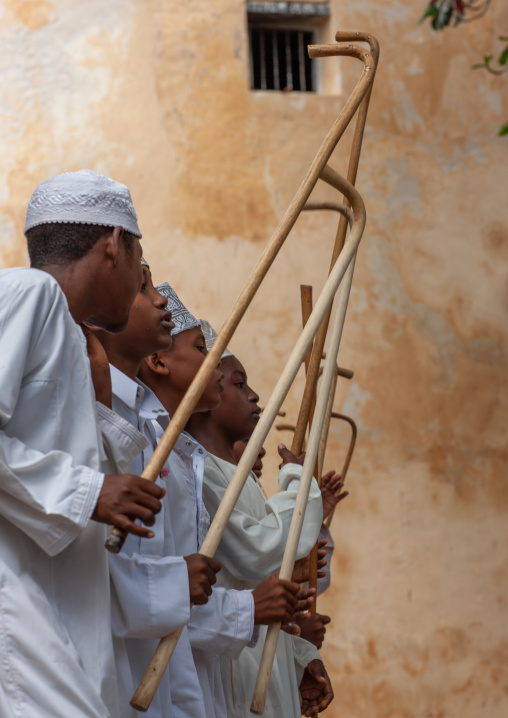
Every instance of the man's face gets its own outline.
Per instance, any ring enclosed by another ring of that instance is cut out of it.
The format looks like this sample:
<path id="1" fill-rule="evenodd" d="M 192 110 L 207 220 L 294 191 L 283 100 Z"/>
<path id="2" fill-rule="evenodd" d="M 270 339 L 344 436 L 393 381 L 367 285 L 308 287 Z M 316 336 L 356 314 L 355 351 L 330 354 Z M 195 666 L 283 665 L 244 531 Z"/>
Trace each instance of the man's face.
<path id="1" fill-rule="evenodd" d="M 115 297 L 111 304 L 111 310 L 113 322 L 113 326 L 106 329 L 111 332 L 119 332 L 125 329 L 128 323 L 131 307 L 137 295 L 140 291 L 143 281 L 143 275 L 141 262 L 142 248 L 138 238 L 134 239 L 131 247 L 127 251 L 123 235 L 119 240 L 119 250 L 117 271 L 112 277 L 112 289 Z M 118 319 L 115 323 L 116 316 Z"/>
<path id="2" fill-rule="evenodd" d="M 97 243 L 97 252 L 107 251 L 106 259 L 103 263 L 103 256 L 101 252 L 97 281 L 97 294 L 100 310 L 87 318 L 87 322 L 112 333 L 117 333 L 123 331 L 127 325 L 132 304 L 141 287 L 143 277 L 141 263 L 142 249 L 138 238 L 133 238 L 131 246 L 127 248 L 121 228 L 115 228 L 114 232 L 104 238 Z M 103 246 L 99 246 L 100 241 Z"/>

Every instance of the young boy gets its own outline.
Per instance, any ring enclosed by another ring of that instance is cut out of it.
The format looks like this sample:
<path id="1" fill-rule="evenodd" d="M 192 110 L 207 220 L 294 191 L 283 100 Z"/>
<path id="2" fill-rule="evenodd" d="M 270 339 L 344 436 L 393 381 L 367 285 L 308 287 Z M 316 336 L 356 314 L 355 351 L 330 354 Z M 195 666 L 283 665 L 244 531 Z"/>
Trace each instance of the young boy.
<path id="1" fill-rule="evenodd" d="M 324 641 L 326 630 L 326 625 L 330 623 L 331 618 L 324 614 L 307 612 L 298 614 L 294 619 L 300 630 L 300 636 L 320 649 Z M 333 539 L 327 526 L 323 523 L 320 531 L 318 559 L 318 578 L 317 595 L 321 595 L 330 585 L 330 573 L 329 569 L 334 547 Z M 344 483 L 335 470 L 331 470 L 322 477 L 320 486 L 323 504 L 323 521 L 338 503 L 347 496 L 348 492 L 342 492 Z M 261 479 L 263 465 L 262 460 L 267 453 L 262 446 L 252 470 L 257 479 Z M 237 464 L 247 446 L 248 440 L 239 440 L 234 443 L 234 455 Z M 308 559 L 301 559 L 301 562 L 308 564 Z M 319 570 L 327 566 L 324 572 Z"/>
<path id="2" fill-rule="evenodd" d="M 159 509 L 163 490 L 136 476 L 105 475 L 101 472 L 95 401 L 84 337 L 78 324 L 89 318 L 109 331 L 119 331 L 126 325 L 130 307 L 141 282 L 139 230 L 128 188 L 88 170 L 58 176 L 40 184 L 28 204 L 25 231 L 32 268 L 0 271 L 0 474 L 1 480 L 0 525 L 0 636 L 2 716 L 100 718 L 119 716 L 111 636 L 109 585 L 105 547 L 106 527 L 96 522 L 113 524 L 142 536 L 152 536 L 152 532 L 134 522 L 137 518 L 150 525 Z"/>
<path id="3" fill-rule="evenodd" d="M 144 673 L 160 638 L 189 621 L 190 603 L 201 604 L 207 602 L 219 565 L 216 560 L 195 554 L 198 535 L 194 489 L 184 479 L 180 483 L 171 463 L 161 473 L 161 481 L 169 472 L 168 489 L 161 516 L 154 526 L 155 538 L 148 543 L 134 538 L 128 539 L 121 554 L 109 557 L 113 588 L 113 626 L 120 684 L 122 716 L 129 714 L 128 701 Z M 113 389 L 113 405 L 115 410 L 140 429 L 149 440 L 149 447 L 133 466 L 138 471 L 150 457 L 158 437 L 169 421 L 168 414 L 148 387 L 136 379 L 143 356 L 156 352 L 178 357 L 177 349 L 169 349 L 173 343 L 171 313 L 166 310 L 166 300 L 153 287 L 148 265 L 143 265 L 144 282 L 132 308 L 128 326 L 122 334 L 113 337 L 99 332 L 110 360 Z M 190 650 L 187 629 L 183 631 L 175 653 L 149 710 L 150 717 L 224 715 L 219 709 L 223 702 L 220 682 L 214 686 L 213 660 L 198 661 L 199 678 Z M 214 650 L 218 650 L 221 639 L 228 649 L 237 642 L 241 649 L 251 638 L 251 595 L 222 589 L 212 595 L 203 620 L 194 632 L 210 651 L 210 634 L 215 639 Z M 198 406 L 215 406 L 220 400 L 221 372 L 217 371 Z M 179 439 L 172 463 L 180 461 L 183 441 Z M 248 622 L 237 606 L 243 602 L 248 605 Z M 182 325 L 182 316 L 175 308 L 176 333 Z M 199 614 L 197 605 L 192 612 L 193 621 Z"/>
<path id="4" fill-rule="evenodd" d="M 269 623 L 275 620 L 291 621 L 295 608 L 300 609 L 309 604 L 305 601 L 297 607 L 295 595 L 300 591 L 297 583 L 279 581 L 273 576 L 248 590 L 215 590 L 209 605 L 193 608 L 188 628 L 194 657 L 205 699 L 208 717 L 227 715 L 225 707 L 217 653 L 232 658 L 238 657 L 245 646 L 258 640 L 253 624 Z M 168 284 L 157 287 L 166 297 L 176 325 L 172 349 L 145 358 L 140 375 L 146 385 L 150 386 L 170 415 L 173 414 L 206 356 L 207 350 L 200 324 L 185 308 Z M 209 527 L 209 518 L 202 500 L 202 483 L 206 452 L 192 437 L 183 433 L 170 457 L 168 486 L 176 521 L 180 527 L 180 549 L 183 553 L 198 550 Z M 208 411 L 219 404 L 222 390 L 221 371 L 217 370 L 196 407 L 195 415 Z M 197 525 L 197 531 L 192 532 L 191 527 Z"/>
<path id="5" fill-rule="evenodd" d="M 149 541 L 133 536 L 128 537 L 120 554 L 108 556 L 112 585 L 112 618 L 121 712 L 122 718 L 138 715 L 129 705 L 130 698 L 142 678 L 161 637 L 172 632 L 189 621 L 191 604 L 207 603 L 220 564 L 213 559 L 197 555 L 182 557 L 174 531 L 171 508 L 175 498 L 171 483 L 160 516 L 153 529 L 155 536 Z M 157 439 L 151 419 L 167 425 L 167 413 L 150 390 L 136 379 L 143 357 L 154 352 L 171 348 L 174 324 L 166 307 L 166 299 L 154 289 L 148 264 L 142 259 L 143 282 L 132 307 L 128 325 L 122 333 L 114 336 L 95 330 L 108 355 L 113 393 L 113 408 L 148 438 L 148 447 L 131 464 L 132 470 L 140 473 L 151 456 Z M 158 690 L 147 713 L 152 718 L 206 718 L 204 702 L 185 627 L 168 670 L 164 674 Z M 157 483 L 164 485 L 164 470 Z"/>
<path id="6" fill-rule="evenodd" d="M 279 452 L 284 462 L 279 477 L 280 492 L 267 500 L 257 479 L 252 473 L 248 479 L 227 526 L 217 552 L 223 566 L 218 584 L 231 587 L 252 585 L 280 567 L 294 508 L 301 468 L 294 463 L 295 457 L 280 444 Z M 213 516 L 236 469 L 235 442 L 250 436 L 259 418 L 258 396 L 248 385 L 245 369 L 235 356 L 228 356 L 222 363 L 224 389 L 220 406 L 207 414 L 193 415 L 188 430 L 209 452 L 206 460 L 203 493 L 206 507 Z M 281 631 L 263 715 L 272 718 L 282 715 L 289 718 L 324 710 L 333 697 L 328 677 L 315 647 L 302 639 Z M 237 660 L 223 660 L 221 664 L 228 711 L 232 715 L 248 715 L 264 643 L 261 639 L 255 647 L 245 649 Z M 306 556 L 316 541 L 322 522 L 322 501 L 318 485 L 313 480 L 307 506 L 304 526 L 297 553 L 297 559 Z"/>

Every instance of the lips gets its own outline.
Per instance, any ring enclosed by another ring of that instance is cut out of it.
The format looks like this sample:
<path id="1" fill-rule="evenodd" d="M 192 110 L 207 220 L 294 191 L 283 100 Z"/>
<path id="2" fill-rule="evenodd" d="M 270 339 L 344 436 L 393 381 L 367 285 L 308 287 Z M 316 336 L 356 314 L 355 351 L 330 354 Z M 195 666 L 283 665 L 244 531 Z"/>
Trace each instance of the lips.
<path id="1" fill-rule="evenodd" d="M 170 329 L 171 330 L 175 327 L 175 323 L 172 320 L 172 316 L 170 312 L 167 312 L 161 320 L 161 324 L 166 328 Z"/>

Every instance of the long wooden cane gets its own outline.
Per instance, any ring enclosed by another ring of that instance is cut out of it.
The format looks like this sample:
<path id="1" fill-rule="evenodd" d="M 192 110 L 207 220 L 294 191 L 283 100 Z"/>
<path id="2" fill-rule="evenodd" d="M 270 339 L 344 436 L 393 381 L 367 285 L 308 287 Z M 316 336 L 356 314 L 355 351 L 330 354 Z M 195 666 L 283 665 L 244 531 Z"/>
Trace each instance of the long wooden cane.
<path id="1" fill-rule="evenodd" d="M 330 309 L 314 342 L 314 348 L 308 371 L 306 384 L 297 422 L 297 429 L 295 433 L 291 449 L 294 454 L 299 455 L 307 427 L 320 366 L 321 356 L 325 343 L 331 311 Z M 347 179 L 354 185 L 356 180 L 365 126 L 372 88 L 372 82 L 360 106 L 353 139 L 348 170 Z M 362 41 L 368 43 L 371 51 L 373 71 L 372 78 L 373 82 L 379 56 L 379 44 L 373 36 L 365 33 L 355 33 L 339 31 L 335 36 L 337 41 Z M 341 217 L 331 262 L 332 267 L 344 245 L 347 227 L 347 222 Z M 309 46 L 309 53 L 312 58 L 328 56 L 328 48 L 333 46 Z"/>
<path id="2" fill-rule="evenodd" d="M 332 327 L 322 380 L 319 389 L 314 420 L 310 433 L 308 446 L 285 551 L 280 572 L 280 579 L 289 580 L 292 575 L 313 473 L 317 457 L 320 436 L 336 362 L 354 270 L 354 258 L 352 258 L 339 292 L 335 317 Z M 270 625 L 268 629 L 251 707 L 252 712 L 259 714 L 263 712 L 280 629 L 280 623 Z"/>
<path id="3" fill-rule="evenodd" d="M 363 62 L 364 70 L 353 91 L 318 151 L 305 177 L 246 284 L 205 360 L 182 400 L 169 425 L 143 472 L 142 477 L 155 482 L 178 437 L 183 430 L 212 375 L 228 343 L 301 212 L 337 144 L 371 86 L 374 75 L 377 58 L 360 47 L 353 45 L 340 44 L 327 46 L 313 46 L 324 48 L 322 56 L 328 55 L 335 56 L 339 55 L 355 57 Z M 124 531 L 114 527 L 106 543 L 106 547 L 113 553 L 119 552 L 127 535 Z M 351 32 L 348 36 L 356 37 L 359 35 Z"/>
<path id="4" fill-rule="evenodd" d="M 213 556 L 221 539 L 226 526 L 256 458 L 291 386 L 299 370 L 304 357 L 347 270 L 352 263 L 364 229 L 366 219 L 365 210 L 362 198 L 352 185 L 328 167 L 321 172 L 321 177 L 348 197 L 353 210 L 349 216 L 350 221 L 354 220 L 344 251 L 327 279 L 310 317 L 298 340 L 246 447 L 221 502 L 200 550 L 203 555 Z M 138 710 L 146 711 L 151 703 L 178 639 L 172 634 L 162 639 L 131 701 L 131 705 Z"/>
<path id="5" fill-rule="evenodd" d="M 301 296 L 302 318 L 302 325 L 304 328 L 312 311 L 312 287 L 309 285 L 300 285 Z M 318 573 L 318 543 L 316 542 L 309 555 L 309 577 L 308 581 L 309 587 L 317 589 Z M 316 401 L 316 394 L 314 392 L 310 408 L 308 423 L 310 428 L 312 424 Z M 305 372 L 307 377 L 313 348 L 311 344 L 305 356 Z M 316 596 L 309 608 L 309 613 L 315 613 L 317 609 Z M 315 473 L 315 477 L 319 483 L 319 473 Z M 309 209 L 309 203 L 307 203 L 303 210 Z"/>

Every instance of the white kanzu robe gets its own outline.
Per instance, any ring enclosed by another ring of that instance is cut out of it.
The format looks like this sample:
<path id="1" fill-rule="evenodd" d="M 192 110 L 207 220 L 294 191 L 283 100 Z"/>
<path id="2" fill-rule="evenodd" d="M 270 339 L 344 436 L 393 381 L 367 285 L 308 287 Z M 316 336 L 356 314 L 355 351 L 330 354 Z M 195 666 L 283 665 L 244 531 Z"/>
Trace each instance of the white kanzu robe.
<path id="1" fill-rule="evenodd" d="M 0 670 L 2 718 L 71 718 L 106 718 L 119 716 L 111 635 L 109 583 L 105 548 L 106 527 L 90 520 L 103 483 L 94 396 L 84 336 L 69 312 L 67 301 L 57 282 L 47 273 L 27 268 L 0 271 Z"/>
<path id="2" fill-rule="evenodd" d="M 279 571 L 293 513 L 302 467 L 288 463 L 279 473 L 280 492 L 266 501 L 258 481 L 253 473 L 248 478 L 226 528 L 216 554 L 223 567 L 218 576 L 218 583 L 228 588 L 253 588 L 267 577 Z M 277 647 L 263 718 L 300 718 L 299 683 L 309 662 L 320 657 L 316 648 L 309 642 L 281 631 Z M 267 629 L 262 625 L 257 645 L 243 649 L 238 659 L 221 658 L 222 676 L 229 718 L 241 718 L 251 715 L 250 708 Z M 206 458 L 203 488 L 203 497 L 209 513 L 213 518 L 237 466 L 210 454 Z M 316 543 L 322 523 L 322 504 L 321 491 L 313 479 L 307 505 L 304 524 L 297 552 L 297 558 L 305 557 Z"/>
<path id="3" fill-rule="evenodd" d="M 110 554 L 109 559 L 112 588 L 112 620 L 117 667 L 121 718 L 133 718 L 139 714 L 129 706 L 129 702 L 153 655 L 161 637 L 188 623 L 190 614 L 188 574 L 186 562 L 177 550 L 168 504 L 172 499 L 169 490 L 152 529 L 156 535 L 151 539 L 143 539 L 129 534 L 121 552 L 116 555 Z M 184 628 L 176 649 L 146 716 L 150 718 L 206 718 L 203 698 L 189 642 L 187 628 Z M 114 409 L 125 419 L 138 427 L 149 441 L 144 454 L 139 454 L 131 464 L 132 472 L 139 474 L 153 453 L 156 438 L 151 420 L 159 411 L 168 416 L 151 391 L 111 366 Z M 141 406 L 148 401 L 156 413 L 141 414 Z M 162 476 L 156 483 L 166 485 Z"/>
<path id="4" fill-rule="evenodd" d="M 227 718 L 220 674 L 219 653 L 235 656 L 252 640 L 254 611 L 251 591 L 214 590 L 207 604 L 190 609 L 187 565 L 182 557 L 197 552 L 209 525 L 209 518 L 202 501 L 201 490 L 205 452 L 193 439 L 184 434 L 180 437 L 158 482 L 167 488 L 162 510 L 155 521 L 153 540 L 129 536 L 120 554 L 110 556 L 110 569 L 112 581 L 112 613 L 122 718 L 136 714 L 127 704 L 143 675 L 161 637 L 187 623 L 147 715 L 151 718 Z M 169 422 L 169 416 L 151 390 L 140 382 L 134 382 L 116 368 L 111 366 L 115 410 L 124 418 L 139 427 L 149 441 L 148 448 L 130 464 L 133 473 L 140 473 L 152 454 L 156 444 Z"/>

